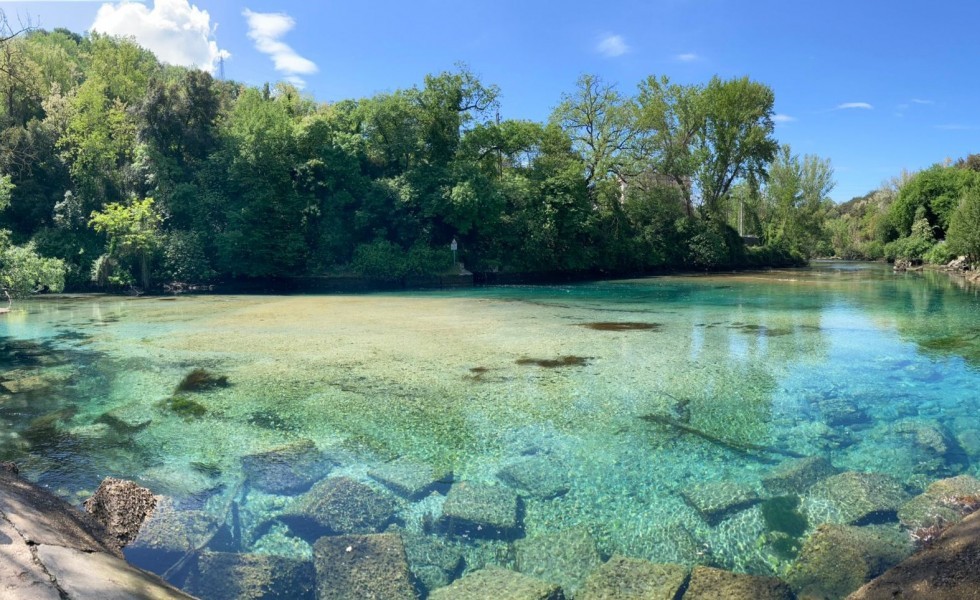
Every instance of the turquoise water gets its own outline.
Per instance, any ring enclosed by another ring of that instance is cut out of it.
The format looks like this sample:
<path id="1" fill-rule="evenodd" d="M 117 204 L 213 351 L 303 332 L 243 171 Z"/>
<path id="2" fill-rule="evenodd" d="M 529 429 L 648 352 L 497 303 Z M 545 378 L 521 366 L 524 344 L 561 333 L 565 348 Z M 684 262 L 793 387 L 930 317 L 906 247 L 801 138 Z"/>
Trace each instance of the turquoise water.
<path id="1" fill-rule="evenodd" d="M 198 511 L 232 534 L 214 536 L 211 549 L 310 559 L 312 541 L 286 518 L 310 480 L 289 489 L 257 484 L 241 458 L 308 441 L 323 460 L 316 475 L 364 483 L 391 515 L 376 527 L 401 530 L 421 593 L 488 563 L 561 577 L 530 541 L 565 531 L 581 532 L 603 557 L 619 554 L 659 562 L 712 565 L 754 574 L 783 575 L 793 568 L 796 552 L 780 547 L 758 501 L 774 496 L 762 483 L 776 468 L 799 457 L 823 457 L 839 470 L 881 473 L 892 477 L 912 496 L 939 478 L 977 473 L 980 462 L 980 370 L 980 298 L 942 274 L 895 274 L 883 266 L 825 262 L 808 269 L 716 276 L 667 277 L 560 286 L 510 287 L 353 296 L 207 296 L 170 299 L 79 296 L 23 302 L 0 320 L 0 459 L 16 461 L 27 476 L 77 504 L 106 476 L 133 479 L 174 500 L 177 510 Z M 521 497 L 516 526 L 505 531 L 446 531 L 446 489 L 460 484 L 497 486 Z M 407 498 L 379 473 L 392 460 L 433 483 L 417 497 Z M 437 571 L 413 556 L 413 547 L 437 543 L 463 560 Z M 228 385 L 175 394 L 182 378 L 198 367 L 227 378 Z M 718 491 L 755 497 L 710 514 L 697 499 Z M 823 518 L 814 510 L 796 537 L 801 544 Z M 201 414 L 178 413 L 167 402 L 177 396 Z M 157 556 L 148 565 L 164 573 L 173 561 Z M 892 514 L 882 526 L 900 528 Z"/>

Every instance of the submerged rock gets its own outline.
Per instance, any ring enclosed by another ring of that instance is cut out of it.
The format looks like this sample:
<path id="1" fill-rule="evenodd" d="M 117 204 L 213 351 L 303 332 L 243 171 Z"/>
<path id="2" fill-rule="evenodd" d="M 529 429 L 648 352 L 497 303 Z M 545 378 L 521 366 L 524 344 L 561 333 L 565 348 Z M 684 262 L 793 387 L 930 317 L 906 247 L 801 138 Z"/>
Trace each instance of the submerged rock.
<path id="1" fill-rule="evenodd" d="M 575 597 L 578 600 L 675 600 L 687 580 L 689 569 L 683 566 L 672 564 L 656 564 L 648 561 L 616 555 L 593 571 Z"/>
<path id="2" fill-rule="evenodd" d="M 306 491 L 317 481 L 325 477 L 336 464 L 324 455 L 312 440 L 303 439 L 266 451 L 243 456 L 241 460 L 244 474 L 249 485 L 265 492 L 279 494 L 292 495 Z"/>
<path id="3" fill-rule="evenodd" d="M 909 600 L 962 600 L 980 598 L 980 569 L 977 564 L 980 557 L 980 513 L 975 513 L 948 529 L 928 548 L 903 561 L 849 596 L 847 600 L 891 600 L 897 598 Z"/>
<path id="4" fill-rule="evenodd" d="M 182 558 L 205 543 L 218 527 L 217 519 L 205 512 L 198 510 L 178 510 L 170 497 L 157 496 L 155 509 L 144 523 L 137 536 L 126 549 L 126 556 L 129 561 L 138 566 L 155 572 L 163 572 Z"/>
<path id="5" fill-rule="evenodd" d="M 103 480 L 93 496 L 84 502 L 84 506 L 88 513 L 98 520 L 117 541 L 120 547 L 124 547 L 135 539 L 146 518 L 153 512 L 157 500 L 151 491 L 130 481 L 108 477 Z"/>
<path id="6" fill-rule="evenodd" d="M 980 480 L 968 475 L 962 475 L 955 477 L 941 480 L 931 483 L 924 493 L 913 498 L 899 508 L 898 515 L 899 519 L 904 526 L 913 529 L 950 525 L 962 520 L 964 515 L 962 509 L 956 505 L 958 499 L 969 497 L 980 497 Z"/>
<path id="7" fill-rule="evenodd" d="M 877 473 L 866 473 L 849 471 L 823 480 L 813 486 L 805 496 L 802 510 L 811 523 L 864 524 L 895 521 L 897 511 L 910 497 L 900 482 L 889 476 Z"/>
<path id="8" fill-rule="evenodd" d="M 113 409 L 104 413 L 96 419 L 96 423 L 103 423 L 111 427 L 119 433 L 128 434 L 136 433 L 147 427 L 152 421 L 153 414 L 151 405 L 142 403 L 130 403 Z"/>
<path id="9" fill-rule="evenodd" d="M 763 486 L 770 493 L 779 495 L 790 494 L 801 494 L 814 484 L 821 480 L 834 475 L 839 472 L 827 459 L 817 456 L 806 457 L 806 458 L 790 460 L 781 463 L 761 479 Z"/>
<path id="10" fill-rule="evenodd" d="M 574 596 L 590 573 L 603 562 L 598 551 L 595 540 L 586 527 L 579 526 L 554 533 L 540 535 L 519 541 L 515 544 L 517 570 L 542 580 L 558 583 L 568 595 Z"/>
<path id="11" fill-rule="evenodd" d="M 563 462 L 556 458 L 547 454 L 536 454 L 519 458 L 508 463 L 498 471 L 497 476 L 504 483 L 531 497 L 546 500 L 563 495 L 569 491 L 568 468 Z"/>
<path id="12" fill-rule="evenodd" d="M 442 537 L 412 533 L 403 531 L 402 537 L 411 571 L 417 580 L 429 591 L 448 585 L 451 581 L 459 575 L 463 565 L 463 551 L 460 546 Z"/>
<path id="13" fill-rule="evenodd" d="M 688 588 L 683 597 L 687 600 L 795 600 L 795 596 L 789 585 L 777 578 L 757 576 L 732 572 L 704 566 L 698 566 L 693 569 Z"/>
<path id="14" fill-rule="evenodd" d="M 899 529 L 885 526 L 860 527 L 828 524 L 819 526 L 806 540 L 799 557 L 787 572 L 787 581 L 803 597 L 825 598 L 835 600 L 842 599 L 868 581 L 882 573 L 908 556 L 912 549 L 908 536 Z"/>
<path id="15" fill-rule="evenodd" d="M 429 596 L 429 600 L 486 600 L 492 598 L 496 600 L 564 600 L 565 596 L 558 585 L 542 581 L 517 572 L 497 567 L 488 567 L 469 574 L 449 586 L 436 590 Z"/>
<path id="16" fill-rule="evenodd" d="M 197 559 L 196 566 L 189 576 L 185 587 L 192 594 L 211 600 L 315 600 L 315 574 L 313 562 L 268 555 L 213 552 L 203 552 Z"/>
<path id="17" fill-rule="evenodd" d="M 693 508 L 711 525 L 715 525 L 737 512 L 749 508 L 760 501 L 759 495 L 750 486 L 740 483 L 724 481 L 698 484 L 690 488 L 682 489 L 681 494 L 685 501 Z"/>
<path id="18" fill-rule="evenodd" d="M 393 500 L 367 485 L 346 477 L 325 479 L 303 495 L 296 498 L 286 509 L 280 517 L 298 536 L 311 541 L 328 534 L 367 534 L 381 531 L 394 518 L 395 504 Z"/>
<path id="19" fill-rule="evenodd" d="M 439 522 L 441 529 L 449 534 L 473 537 L 506 538 L 515 537 L 520 533 L 519 512 L 519 497 L 509 488 L 468 482 L 461 482 L 452 486 L 443 507 L 443 512 Z"/>
<path id="20" fill-rule="evenodd" d="M 433 491 L 447 491 L 452 482 L 452 472 L 439 471 L 427 465 L 419 463 L 407 458 L 400 458 L 369 470 L 369 476 L 383 484 L 397 494 L 411 500 L 419 499 Z"/>
<path id="21" fill-rule="evenodd" d="M 401 537 L 393 533 L 370 535 L 347 535 L 320 538 L 314 545 L 314 561 L 316 573 L 317 600 L 359 600 L 363 599 L 394 600 L 415 600 L 417 596 L 411 582 L 407 560 Z"/>

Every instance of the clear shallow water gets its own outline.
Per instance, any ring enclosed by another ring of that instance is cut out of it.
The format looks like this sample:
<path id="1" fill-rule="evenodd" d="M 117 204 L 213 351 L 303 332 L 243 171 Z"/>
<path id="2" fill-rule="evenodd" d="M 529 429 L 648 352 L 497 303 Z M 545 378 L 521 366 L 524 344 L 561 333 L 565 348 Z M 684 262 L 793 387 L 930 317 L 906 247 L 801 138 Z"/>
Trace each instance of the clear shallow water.
<path id="1" fill-rule="evenodd" d="M 792 456 L 822 456 L 840 469 L 886 473 L 916 493 L 934 479 L 979 471 L 980 299 L 942 274 L 894 274 L 883 267 L 830 262 L 810 269 L 720 276 L 674 277 L 546 287 L 506 287 L 438 292 L 343 296 L 126 298 L 82 297 L 25 302 L 0 321 L 5 356 L 0 357 L 0 378 L 15 383 L 0 392 L 0 458 L 18 462 L 25 474 L 75 503 L 87 497 L 105 475 L 133 479 L 187 507 L 209 511 L 222 520 L 232 502 L 246 532 L 234 550 L 308 557 L 312 550 L 286 528 L 258 526 L 282 512 L 290 497 L 258 491 L 243 481 L 241 457 L 307 438 L 339 460 L 329 477 L 350 476 L 393 498 L 399 526 L 420 533 L 441 514 L 442 494 L 411 502 L 397 497 L 367 473 L 395 458 L 453 473 L 454 481 L 508 485 L 500 471 L 529 459 L 543 488 L 562 490 L 556 498 L 522 488 L 522 539 L 569 529 L 588 530 L 602 555 L 620 554 L 662 562 L 709 563 L 757 574 L 781 574 L 793 560 L 770 545 L 757 507 L 711 523 L 684 497 L 706 482 L 732 482 L 767 496 L 761 479 Z M 188 372 L 200 367 L 228 377 L 230 386 L 187 395 L 208 412 L 185 418 L 162 406 Z M 511 540 L 457 538 L 467 571 L 491 562 L 514 568 Z M 914 432 L 926 429 L 940 433 L 947 451 L 930 452 Z M 131 430 L 105 419 L 105 414 L 123 415 Z"/>

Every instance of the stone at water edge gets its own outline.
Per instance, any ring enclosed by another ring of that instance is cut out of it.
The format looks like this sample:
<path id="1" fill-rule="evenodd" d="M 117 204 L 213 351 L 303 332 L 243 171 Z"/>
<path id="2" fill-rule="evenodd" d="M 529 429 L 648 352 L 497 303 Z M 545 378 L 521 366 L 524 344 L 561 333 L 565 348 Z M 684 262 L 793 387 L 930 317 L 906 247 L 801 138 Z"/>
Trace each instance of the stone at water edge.
<path id="1" fill-rule="evenodd" d="M 447 496 L 439 523 L 441 529 L 451 535 L 491 538 L 504 538 L 515 537 L 520 533 L 519 512 L 519 496 L 507 487 L 467 482 L 461 482 L 453 485 Z"/>
<path id="2" fill-rule="evenodd" d="M 786 579 L 799 595 L 806 597 L 841 599 L 911 554 L 912 548 L 908 534 L 896 527 L 884 526 L 871 526 L 861 527 L 832 524 L 820 525 L 805 541 L 799 556 L 787 572 Z"/>
<path id="3" fill-rule="evenodd" d="M 657 564 L 643 560 L 616 555 L 593 571 L 575 597 L 576 600 L 674 600 L 687 580 L 689 571 L 687 567 L 673 564 Z"/>
<path id="4" fill-rule="evenodd" d="M 957 498 L 974 497 L 980 497 L 980 480 L 968 475 L 959 476 L 936 481 L 929 485 L 925 492 L 913 498 L 901 506 L 898 512 L 899 519 L 903 525 L 911 529 L 941 525 L 950 525 L 961 521 L 964 516 L 962 511 L 954 504 Z"/>
<path id="5" fill-rule="evenodd" d="M 760 498 L 753 488 L 747 485 L 733 482 L 724 481 L 697 484 L 691 487 L 682 489 L 681 494 L 685 501 L 693 508 L 711 525 L 715 525 L 737 512 L 744 510 L 760 502 Z"/>
<path id="6" fill-rule="evenodd" d="M 452 482 L 453 476 L 452 471 L 439 471 L 425 464 L 419 463 L 407 458 L 399 458 L 394 461 L 377 466 L 368 472 L 369 476 L 387 487 L 397 494 L 411 500 L 419 499 L 433 491 L 443 491 L 442 488 L 448 489 Z"/>
<path id="7" fill-rule="evenodd" d="M 312 562 L 269 555 L 214 552 L 204 551 L 198 558 L 194 569 L 189 576 L 185 587 L 189 592 L 209 600 L 315 600 L 315 570 Z"/>
<path id="8" fill-rule="evenodd" d="M 539 580 L 517 572 L 497 567 L 488 567 L 468 574 L 447 587 L 439 588 L 430 594 L 429 600 L 563 600 L 565 597 L 560 586 Z"/>
<path id="9" fill-rule="evenodd" d="M 134 565 L 156 572 L 163 572 L 190 552 L 196 549 L 208 539 L 220 525 L 212 515 L 200 510 L 178 510 L 171 498 L 158 495 L 155 509 L 146 521 L 136 537 L 126 549 L 126 558 Z"/>
<path id="10" fill-rule="evenodd" d="M 898 598 L 909 600 L 975 600 L 980 598 L 980 520 L 980 511 L 967 517 L 961 522 L 950 527 L 929 548 L 919 552 L 895 566 L 851 595 L 847 600 L 891 600 Z"/>
<path id="11" fill-rule="evenodd" d="M 413 574 L 426 590 L 430 591 L 449 584 L 453 579 L 457 577 L 462 569 L 464 559 L 462 546 L 443 537 L 402 531 L 401 534 L 410 568 Z"/>
<path id="12" fill-rule="evenodd" d="M 51 583 L 50 576 L 44 571 L 43 567 L 34 561 L 33 548 L 20 538 L 19 532 L 4 519 L 0 518 L 0 553 L 0 598 L 7 600 L 62 600 L 58 591 Z"/>
<path id="13" fill-rule="evenodd" d="M 683 597 L 686 600 L 795 600 L 796 596 L 786 583 L 776 578 L 741 574 L 704 566 L 696 566 L 692 573 L 688 588 Z"/>
<path id="14" fill-rule="evenodd" d="M 394 518 L 396 505 L 393 499 L 365 484 L 346 477 L 326 479 L 317 484 L 306 493 L 298 497 L 288 506 L 279 519 L 286 524 L 299 536 L 311 542 L 326 534 L 364 534 L 380 532 Z"/>
<path id="15" fill-rule="evenodd" d="M 817 456 L 812 456 L 804 458 L 789 460 L 781 463 L 761 479 L 763 486 L 769 493 L 777 495 L 802 494 L 814 484 L 821 480 L 839 473 L 837 469 L 825 458 Z"/>
<path id="16" fill-rule="evenodd" d="M 120 547 L 124 547 L 134 539 L 145 521 L 153 511 L 158 501 L 151 491 L 130 481 L 106 477 L 94 494 L 84 504 L 85 509 L 106 528 L 109 534 L 115 537 Z"/>
<path id="17" fill-rule="evenodd" d="M 316 573 L 317 600 L 360 600 L 364 599 L 391 600 L 416 600 L 417 596 L 411 582 L 405 551 L 401 537 L 394 533 L 365 535 L 350 535 L 322 537 L 314 545 L 314 561 Z"/>
<path id="18" fill-rule="evenodd" d="M 598 551 L 595 540 L 585 526 L 578 526 L 517 541 L 515 545 L 517 571 L 545 581 L 554 582 L 560 585 L 566 594 L 574 596 L 590 573 L 603 562 Z"/>
<path id="19" fill-rule="evenodd" d="M 903 485 L 892 477 L 883 474 L 849 471 L 825 479 L 812 486 L 804 497 L 800 511 L 806 515 L 810 523 L 831 523 L 860 525 L 875 522 L 891 521 L 896 519 L 897 509 L 910 498 Z"/>

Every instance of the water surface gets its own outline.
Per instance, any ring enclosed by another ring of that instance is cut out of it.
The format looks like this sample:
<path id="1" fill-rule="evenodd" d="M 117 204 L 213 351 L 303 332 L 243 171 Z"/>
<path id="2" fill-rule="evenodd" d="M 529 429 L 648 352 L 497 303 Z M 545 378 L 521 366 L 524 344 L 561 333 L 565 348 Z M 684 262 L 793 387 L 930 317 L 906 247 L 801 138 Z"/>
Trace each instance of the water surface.
<path id="1" fill-rule="evenodd" d="M 934 479 L 978 471 L 980 352 L 980 302 L 975 292 L 957 286 L 944 275 L 895 274 L 883 267 L 829 262 L 804 270 L 626 280 L 564 286 L 508 287 L 348 296 L 183 296 L 176 298 L 67 297 L 24 302 L 0 320 L 0 378 L 14 384 L 0 391 L 0 458 L 18 462 L 25 474 L 75 503 L 87 497 L 105 475 L 133 479 L 190 506 L 221 515 L 232 500 L 250 524 L 274 517 L 290 499 L 252 489 L 243 481 L 241 457 L 305 439 L 343 459 L 329 477 L 347 476 L 391 494 L 367 472 L 395 458 L 453 473 L 453 481 L 509 485 L 499 474 L 509 465 L 533 457 L 546 484 L 560 483 L 556 497 L 544 498 L 522 489 L 521 539 L 572 528 L 587 529 L 604 557 L 617 553 L 660 562 L 705 563 L 753 573 L 780 574 L 793 558 L 770 545 L 758 509 L 709 523 L 683 495 L 705 482 L 733 482 L 765 494 L 760 480 L 782 462 L 797 456 L 824 456 L 838 469 L 887 473 L 916 493 Z M 227 377 L 229 385 L 186 395 L 203 408 L 202 415 L 177 414 L 165 404 L 183 378 L 196 367 Z M 309 545 L 282 527 L 240 540 L 236 550 L 309 557 Z M 438 518 L 444 496 L 437 492 L 419 501 L 396 498 L 398 527 L 420 533 Z M 512 539 L 458 540 L 468 570 L 489 562 L 513 567 Z M 950 446 L 941 455 L 929 454 L 909 431 L 938 430 Z M 124 414 L 131 430 L 105 418 L 105 414 Z"/>

